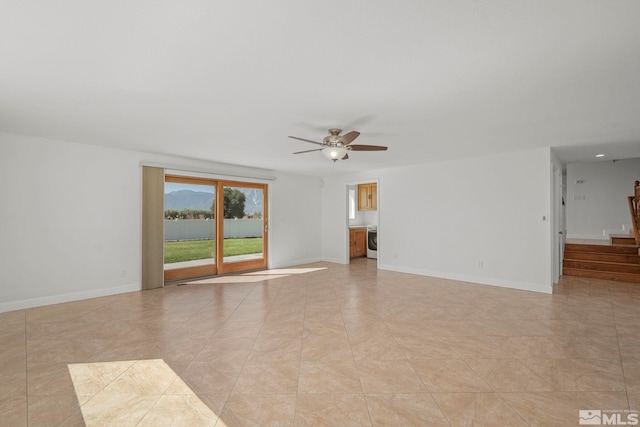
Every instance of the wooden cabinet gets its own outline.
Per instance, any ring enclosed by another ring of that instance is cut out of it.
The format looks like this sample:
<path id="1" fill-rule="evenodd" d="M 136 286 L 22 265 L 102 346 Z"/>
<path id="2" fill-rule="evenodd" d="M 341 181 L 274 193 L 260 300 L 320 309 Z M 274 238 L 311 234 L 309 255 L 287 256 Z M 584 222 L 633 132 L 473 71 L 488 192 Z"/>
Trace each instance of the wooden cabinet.
<path id="1" fill-rule="evenodd" d="M 349 228 L 350 258 L 362 257 L 366 256 L 366 246 L 367 230 L 363 227 L 358 228 Z"/>
<path id="2" fill-rule="evenodd" d="M 368 183 L 366 184 L 358 184 L 358 210 L 366 210 L 373 211 L 377 210 L 377 183 Z"/>

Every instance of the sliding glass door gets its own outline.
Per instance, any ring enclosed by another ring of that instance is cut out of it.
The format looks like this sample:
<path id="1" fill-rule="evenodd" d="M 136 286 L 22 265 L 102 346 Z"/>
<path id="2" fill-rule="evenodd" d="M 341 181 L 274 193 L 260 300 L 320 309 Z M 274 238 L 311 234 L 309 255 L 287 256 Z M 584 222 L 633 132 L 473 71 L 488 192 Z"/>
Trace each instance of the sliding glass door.
<path id="1" fill-rule="evenodd" d="M 209 180 L 172 176 L 165 176 L 164 206 L 164 255 L 165 281 L 169 281 L 217 274 L 216 257 L 216 216 L 214 212 L 217 182 Z"/>
<path id="2" fill-rule="evenodd" d="M 233 272 L 265 268 L 267 264 L 267 186 L 263 184 L 224 181 L 167 175 L 165 179 L 164 207 L 164 278 L 166 282 Z"/>
<path id="3" fill-rule="evenodd" d="M 222 198 L 222 233 L 223 231 L 221 270 L 226 273 L 253 269 L 266 268 L 267 219 L 266 210 L 267 203 L 266 190 L 266 185 L 240 182 L 221 182 L 223 192 L 217 197 Z"/>

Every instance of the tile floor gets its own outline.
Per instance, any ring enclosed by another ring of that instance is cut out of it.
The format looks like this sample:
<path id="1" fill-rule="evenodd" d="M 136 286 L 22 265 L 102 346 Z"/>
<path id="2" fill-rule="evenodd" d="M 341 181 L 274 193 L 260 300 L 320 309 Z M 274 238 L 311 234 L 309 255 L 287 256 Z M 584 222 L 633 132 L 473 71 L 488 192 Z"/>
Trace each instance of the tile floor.
<path id="1" fill-rule="evenodd" d="M 640 410 L 640 285 L 565 277 L 550 295 L 377 270 L 374 262 L 362 259 L 348 266 L 320 263 L 295 269 L 255 273 L 145 291 L 0 314 L 0 426 L 197 426 L 316 425 L 339 426 L 379 425 L 410 426 L 578 426 L 578 410 Z"/>

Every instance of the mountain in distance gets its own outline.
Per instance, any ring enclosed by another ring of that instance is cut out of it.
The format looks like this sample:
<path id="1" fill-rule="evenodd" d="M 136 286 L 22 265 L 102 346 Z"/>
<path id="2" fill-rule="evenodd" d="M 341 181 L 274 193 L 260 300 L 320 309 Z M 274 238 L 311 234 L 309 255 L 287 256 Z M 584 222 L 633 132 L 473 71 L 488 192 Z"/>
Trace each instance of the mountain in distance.
<path id="1" fill-rule="evenodd" d="M 164 194 L 164 210 L 173 209 L 180 210 L 184 209 L 205 210 L 211 209 L 213 202 L 213 193 L 188 190 L 179 190 Z M 247 188 L 237 188 L 245 194 L 245 214 L 252 214 L 258 212 L 262 212 L 263 198 L 262 190 Z"/>
<path id="2" fill-rule="evenodd" d="M 252 214 L 263 211 L 263 194 L 262 190 L 247 188 L 239 188 L 239 190 L 245 194 L 245 214 Z"/>
<path id="3" fill-rule="evenodd" d="M 173 209 L 180 210 L 184 209 L 205 210 L 211 209 L 213 202 L 213 193 L 188 190 L 179 190 L 164 194 L 164 210 Z"/>

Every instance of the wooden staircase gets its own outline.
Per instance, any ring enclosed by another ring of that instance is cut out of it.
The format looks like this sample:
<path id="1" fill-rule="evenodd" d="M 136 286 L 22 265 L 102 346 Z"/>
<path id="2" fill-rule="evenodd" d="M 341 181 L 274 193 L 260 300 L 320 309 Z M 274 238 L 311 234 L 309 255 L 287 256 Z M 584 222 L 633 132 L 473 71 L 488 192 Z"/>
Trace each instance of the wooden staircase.
<path id="1" fill-rule="evenodd" d="M 566 243 L 563 262 L 563 275 L 610 280 L 640 283 L 640 181 L 634 181 L 634 195 L 628 197 L 628 203 L 632 220 L 633 234 L 625 235 L 610 235 L 610 245 L 588 244 Z"/>
<path id="2" fill-rule="evenodd" d="M 607 245 L 566 243 L 565 248 L 563 266 L 563 275 L 638 283 L 640 283 L 640 246 L 633 244 L 617 244 Z"/>

